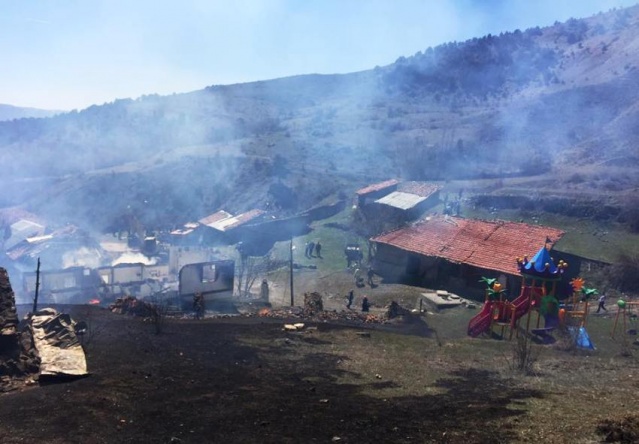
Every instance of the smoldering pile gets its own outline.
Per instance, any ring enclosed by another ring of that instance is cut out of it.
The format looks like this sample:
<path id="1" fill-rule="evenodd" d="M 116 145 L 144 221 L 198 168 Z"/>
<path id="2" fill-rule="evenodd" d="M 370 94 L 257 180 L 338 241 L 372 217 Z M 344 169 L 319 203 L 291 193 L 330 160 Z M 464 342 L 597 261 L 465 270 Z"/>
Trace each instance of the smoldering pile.
<path id="1" fill-rule="evenodd" d="M 304 294 L 304 307 L 285 307 L 274 309 L 266 308 L 262 308 L 256 313 L 248 313 L 244 316 L 255 316 L 279 319 L 288 319 L 292 318 L 309 321 L 320 322 L 334 322 L 373 323 L 387 323 L 388 317 L 365 313 L 361 313 L 354 311 L 325 311 L 321 294 L 316 292 L 312 292 Z"/>

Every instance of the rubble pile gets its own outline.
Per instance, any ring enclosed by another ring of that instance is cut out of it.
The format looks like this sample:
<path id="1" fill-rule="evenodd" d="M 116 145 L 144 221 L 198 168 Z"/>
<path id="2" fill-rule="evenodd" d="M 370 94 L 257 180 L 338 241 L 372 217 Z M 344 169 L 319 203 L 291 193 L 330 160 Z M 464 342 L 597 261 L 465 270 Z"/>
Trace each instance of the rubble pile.
<path id="1" fill-rule="evenodd" d="M 385 317 L 366 313 L 362 313 L 354 311 L 325 311 L 315 312 L 311 314 L 306 310 L 295 307 L 284 307 L 276 309 L 262 309 L 255 313 L 248 313 L 243 316 L 249 317 L 256 316 L 277 319 L 286 319 L 295 318 L 308 321 L 321 322 L 336 322 L 369 323 L 384 323 L 388 321 Z"/>
<path id="2" fill-rule="evenodd" d="M 127 296 L 125 297 L 117 298 L 113 304 L 109 305 L 109 309 L 114 313 L 119 314 L 128 314 L 132 315 L 137 316 L 147 317 L 152 315 L 152 311 L 148 304 L 132 296 Z"/>
<path id="3" fill-rule="evenodd" d="M 389 319 L 393 319 L 397 318 L 401 316 L 406 316 L 411 315 L 411 312 L 403 307 L 400 306 L 396 301 L 392 301 L 387 308 L 386 313 L 386 317 Z"/>
<path id="4" fill-rule="evenodd" d="M 321 294 L 315 292 L 310 293 L 304 293 L 304 312 L 306 316 L 312 316 L 321 312 L 323 312 L 323 303 Z"/>
<path id="5" fill-rule="evenodd" d="M 40 358 L 39 373 L 41 377 L 62 376 L 83 376 L 87 374 L 86 358 L 83 349 L 76 332 L 76 323 L 69 314 L 59 313 L 53 308 L 45 308 L 29 315 L 29 323 L 24 327 L 31 332 L 31 337 Z"/>

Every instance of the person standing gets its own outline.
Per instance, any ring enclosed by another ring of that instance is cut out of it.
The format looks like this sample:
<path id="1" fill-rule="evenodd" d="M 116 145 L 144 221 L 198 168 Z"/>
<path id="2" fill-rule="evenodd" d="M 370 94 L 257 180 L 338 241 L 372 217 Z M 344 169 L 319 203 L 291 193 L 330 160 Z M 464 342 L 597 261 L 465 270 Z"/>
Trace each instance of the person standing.
<path id="1" fill-rule="evenodd" d="M 193 305 L 195 319 L 200 319 L 203 317 L 204 311 L 204 298 L 202 294 L 203 293 L 196 293 L 194 294 Z"/>
<path id="2" fill-rule="evenodd" d="M 354 272 L 354 277 L 355 283 L 358 288 L 362 286 L 363 286 L 363 281 L 362 272 L 360 268 L 357 268 Z"/>
<path id="3" fill-rule="evenodd" d="M 374 271 L 372 267 L 369 267 L 367 273 L 368 281 L 368 283 L 372 288 L 374 285 L 373 279 L 374 275 Z"/>
<path id="4" fill-rule="evenodd" d="M 604 292 L 599 298 L 599 304 L 596 313 L 599 313 L 602 309 L 607 312 L 607 310 L 605 307 L 605 301 L 606 297 Z"/>
<path id="5" fill-rule="evenodd" d="M 309 257 L 314 257 L 313 252 L 314 252 L 315 244 L 312 240 L 310 243 L 309 241 L 308 249 L 309 253 Z"/>
<path id="6" fill-rule="evenodd" d="M 362 312 L 369 312 L 370 306 L 370 304 L 367 297 L 364 297 L 362 301 Z"/>
<path id="7" fill-rule="evenodd" d="M 269 290 L 268 281 L 265 279 L 263 279 L 261 285 L 260 292 L 260 296 L 263 301 L 268 301 L 269 299 Z"/>
<path id="8" fill-rule="evenodd" d="M 315 249 L 316 255 L 318 258 L 322 258 L 321 253 L 322 246 L 320 242 L 318 240 L 317 243 L 315 245 Z"/>
<path id="9" fill-rule="evenodd" d="M 355 290 L 351 289 L 348 294 L 347 299 L 347 303 L 346 308 L 349 309 L 350 309 L 354 299 L 354 291 Z"/>

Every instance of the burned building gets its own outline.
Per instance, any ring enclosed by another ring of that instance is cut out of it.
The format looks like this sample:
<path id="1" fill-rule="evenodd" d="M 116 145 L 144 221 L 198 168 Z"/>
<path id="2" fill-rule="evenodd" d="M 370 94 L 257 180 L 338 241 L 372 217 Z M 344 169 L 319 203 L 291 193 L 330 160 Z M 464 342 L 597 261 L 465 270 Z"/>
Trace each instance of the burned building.
<path id="1" fill-rule="evenodd" d="M 209 262 L 190 264 L 183 267 L 180 271 L 178 293 L 183 307 L 187 309 L 192 306 L 194 296 L 201 293 L 205 303 L 224 300 L 229 300 L 233 297 L 234 285 L 235 262 L 231 260 L 223 260 Z"/>

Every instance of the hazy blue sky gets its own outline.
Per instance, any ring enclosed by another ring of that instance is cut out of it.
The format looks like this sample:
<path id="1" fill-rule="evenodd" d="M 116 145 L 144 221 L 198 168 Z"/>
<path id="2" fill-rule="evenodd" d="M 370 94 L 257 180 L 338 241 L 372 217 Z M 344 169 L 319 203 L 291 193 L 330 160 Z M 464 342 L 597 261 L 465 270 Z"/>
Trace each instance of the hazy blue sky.
<path id="1" fill-rule="evenodd" d="M 0 103 L 51 109 L 77 109 L 122 98 L 154 93 L 163 94 L 192 91 L 213 84 L 228 84 L 310 73 L 346 73 L 390 64 L 400 56 L 408 56 L 432 46 L 454 40 L 461 41 L 491 33 L 547 25 L 573 17 L 585 17 L 611 8 L 635 4 L 638 0 L 226 0 L 0 0 Z"/>

